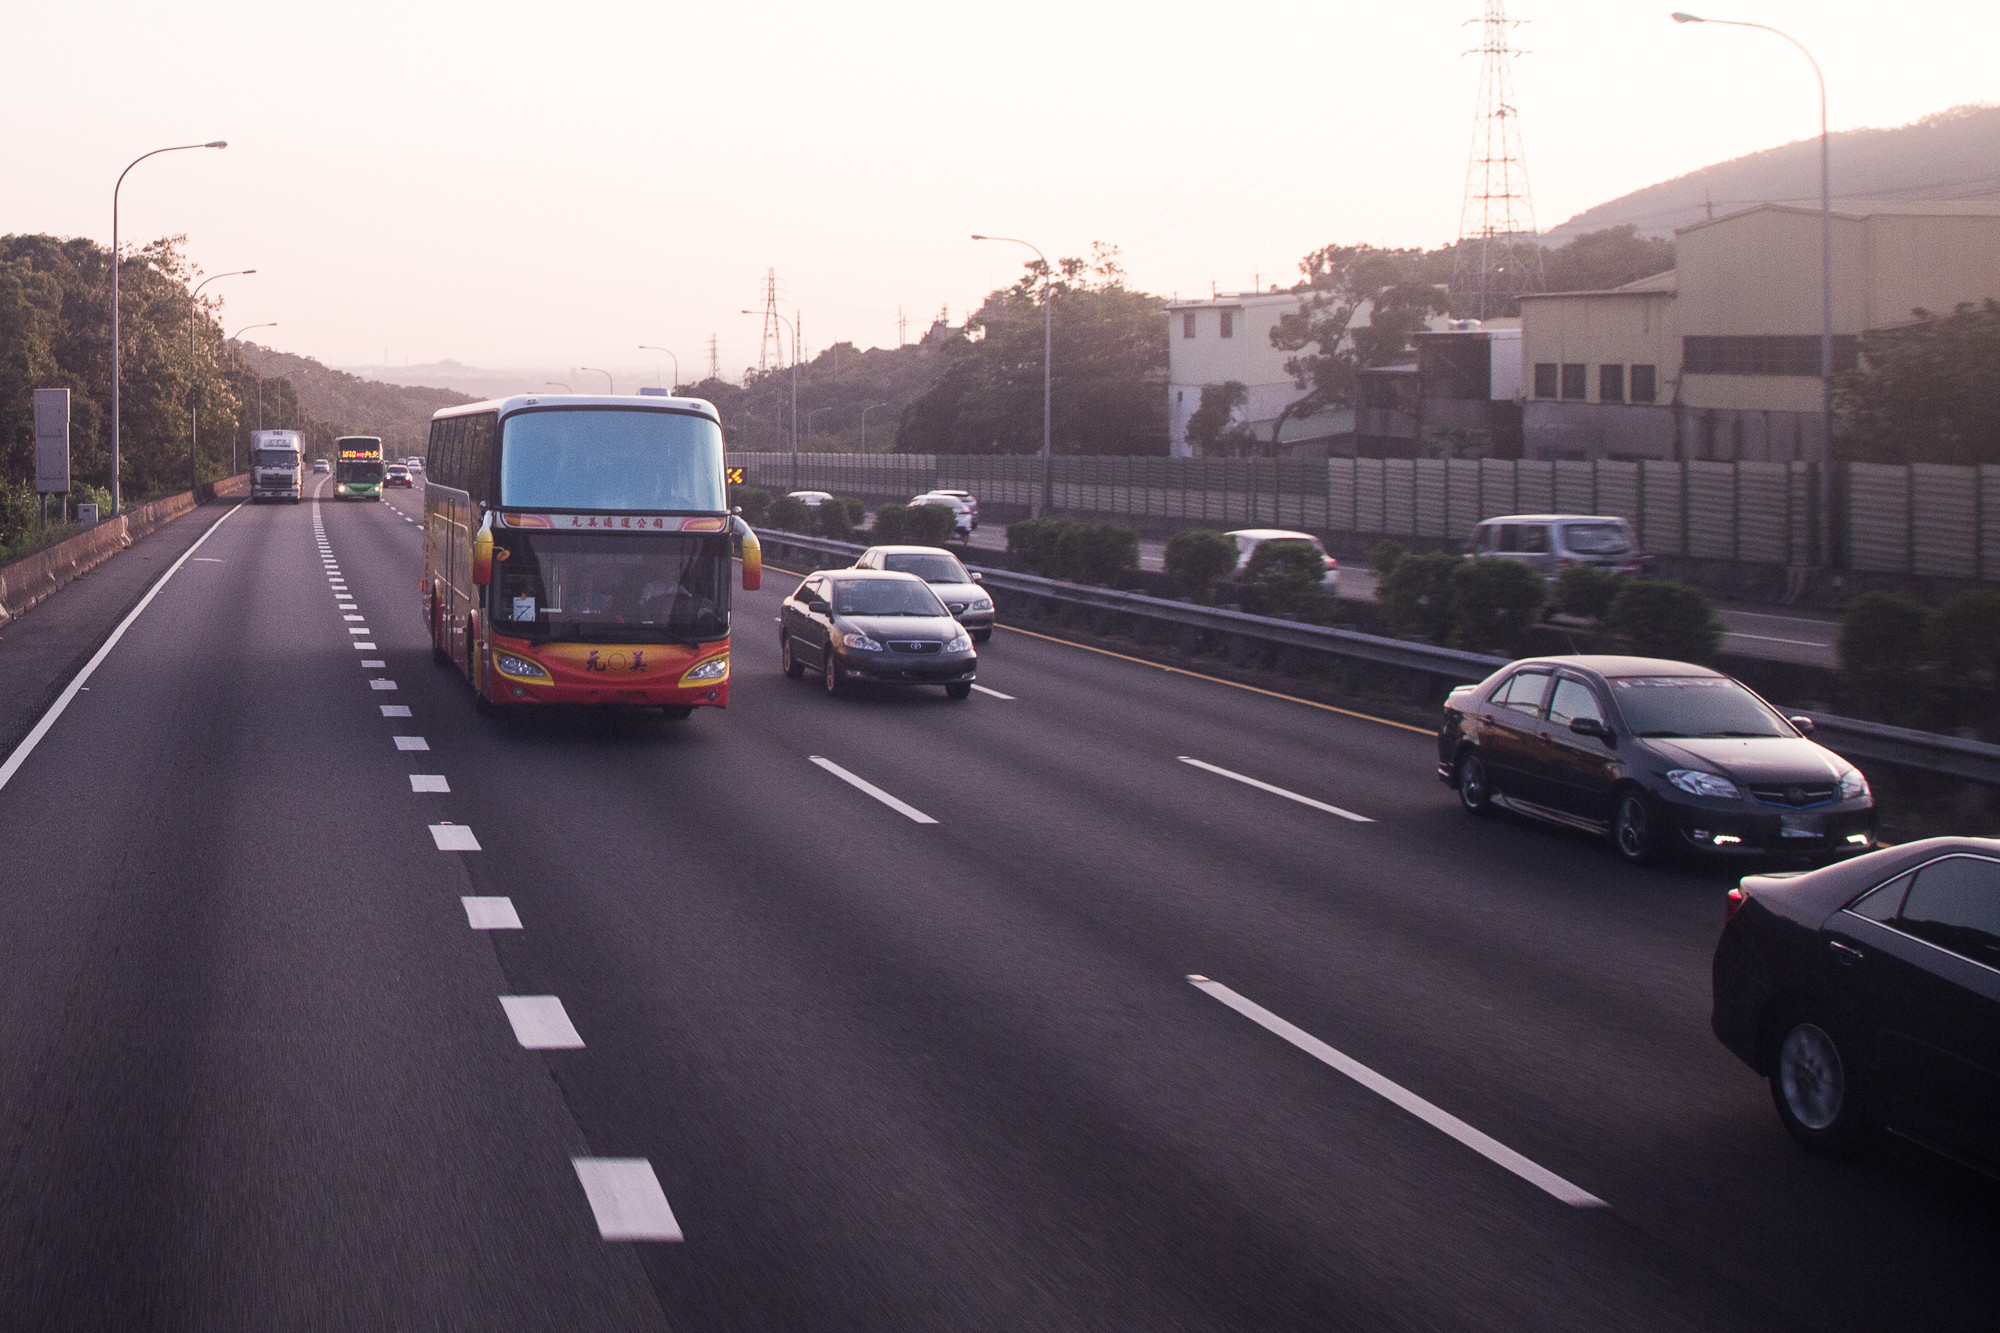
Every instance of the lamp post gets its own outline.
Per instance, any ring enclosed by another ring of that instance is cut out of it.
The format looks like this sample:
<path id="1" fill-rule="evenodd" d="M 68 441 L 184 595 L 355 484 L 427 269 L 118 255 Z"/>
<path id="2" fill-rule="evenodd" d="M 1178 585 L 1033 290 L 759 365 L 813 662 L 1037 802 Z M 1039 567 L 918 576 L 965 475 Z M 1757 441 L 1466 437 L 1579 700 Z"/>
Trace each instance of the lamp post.
<path id="1" fill-rule="evenodd" d="M 190 490 L 198 488 L 197 450 L 198 446 L 198 408 L 196 403 L 197 387 L 195 381 L 196 324 L 197 300 L 200 290 L 211 282 L 228 277 L 254 274 L 257 270 L 241 270 L 210 276 L 194 287 L 190 294 L 189 345 L 190 350 L 189 373 L 190 377 L 189 398 L 190 426 Z M 234 469 L 232 458 L 232 474 Z"/>
<path id="2" fill-rule="evenodd" d="M 809 441 L 812 420 L 814 416 L 835 409 L 831 406 L 824 406 L 808 410 L 805 416 L 805 429 L 806 437 Z"/>
<path id="3" fill-rule="evenodd" d="M 784 325 L 791 337 L 791 418 L 792 422 L 791 449 L 793 458 L 792 473 L 792 489 L 800 489 L 799 433 L 798 402 L 798 342 L 796 328 L 792 321 L 773 310 L 769 312 Z M 740 312 L 744 315 L 761 314 L 766 312 L 745 309 Z"/>
<path id="4" fill-rule="evenodd" d="M 574 392 L 568 384 L 560 382 L 545 382 L 545 387 L 556 387 L 562 389 L 565 393 Z"/>
<path id="5" fill-rule="evenodd" d="M 1833 309 L 1831 271 L 1829 142 L 1826 86 L 1823 72 L 1807 47 L 1778 28 L 1752 22 L 1705 18 L 1678 11 L 1670 16 L 1676 24 L 1707 23 L 1756 29 L 1782 38 L 1805 56 L 1818 82 L 1820 111 L 1821 261 L 1821 355 L 1823 448 L 1819 482 L 1820 534 L 1820 563 L 1830 567 L 1833 562 L 1833 356 Z"/>
<path id="6" fill-rule="evenodd" d="M 605 374 L 607 381 L 607 393 L 615 396 L 615 382 L 609 372 L 598 368 L 580 367 L 578 369 L 594 373 Z"/>
<path id="7" fill-rule="evenodd" d="M 650 345 L 639 345 L 639 350 L 653 350 L 662 352 L 672 360 L 674 367 L 674 382 L 666 386 L 671 394 L 673 390 L 677 388 L 680 381 L 677 356 L 667 348 Z"/>
<path id="8" fill-rule="evenodd" d="M 1042 430 L 1042 493 L 1032 511 L 1032 516 L 1039 517 L 1053 507 L 1053 469 L 1050 427 L 1051 379 L 1051 353 L 1052 271 L 1044 254 L 1033 244 L 1021 239 L 974 234 L 971 239 L 978 241 L 990 240 L 1024 245 L 1036 253 L 1042 264 L 1044 323 L 1044 396 Z"/>
<path id="9" fill-rule="evenodd" d="M 863 409 L 861 413 L 862 447 L 861 452 L 864 454 L 868 453 L 867 440 L 867 429 L 866 420 L 868 413 L 879 408 L 889 406 L 888 402 L 884 402 L 871 405 Z"/>
<path id="10" fill-rule="evenodd" d="M 151 151 L 133 160 L 120 174 L 114 187 L 111 269 L 112 359 L 111 449 L 111 512 L 115 517 L 121 510 L 120 470 L 121 466 L 120 410 L 121 406 L 121 368 L 119 278 L 119 198 L 125 176 L 143 160 L 163 153 L 201 148 L 222 149 L 227 147 L 227 142 L 218 140 L 205 143 L 171 146 Z"/>
<path id="11" fill-rule="evenodd" d="M 253 329 L 277 326 L 276 321 L 245 326 L 239 329 L 236 334 L 231 336 L 227 341 L 235 344 L 242 334 Z M 261 431 L 263 425 L 261 403 L 261 374 L 255 371 L 253 366 L 253 372 L 257 377 L 258 427 Z M 234 446 L 232 441 L 232 474 L 235 469 Z"/>

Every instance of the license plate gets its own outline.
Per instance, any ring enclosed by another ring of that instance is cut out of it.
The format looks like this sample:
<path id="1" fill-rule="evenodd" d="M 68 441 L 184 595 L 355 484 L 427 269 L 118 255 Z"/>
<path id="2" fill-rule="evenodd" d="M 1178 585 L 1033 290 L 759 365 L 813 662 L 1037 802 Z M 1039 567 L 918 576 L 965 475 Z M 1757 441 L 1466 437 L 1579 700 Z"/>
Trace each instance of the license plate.
<path id="1" fill-rule="evenodd" d="M 1780 837 L 1785 838 L 1818 838 L 1824 836 L 1824 827 L 1822 817 L 1816 815 L 1796 814 L 1782 814 L 1780 818 Z"/>

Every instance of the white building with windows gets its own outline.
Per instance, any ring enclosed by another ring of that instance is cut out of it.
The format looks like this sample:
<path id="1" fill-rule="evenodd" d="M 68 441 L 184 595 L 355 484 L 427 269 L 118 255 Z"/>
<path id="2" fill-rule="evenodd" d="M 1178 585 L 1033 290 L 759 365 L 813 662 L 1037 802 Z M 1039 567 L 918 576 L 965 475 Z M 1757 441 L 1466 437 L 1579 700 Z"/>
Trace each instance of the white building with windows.
<path id="1" fill-rule="evenodd" d="M 1169 331 L 1168 418 L 1171 455 L 1188 457 L 1192 452 L 1187 436 L 1187 420 L 1199 408 L 1203 388 L 1236 380 L 1247 388 L 1247 401 L 1235 417 L 1236 423 L 1271 423 L 1289 405 L 1305 395 L 1284 365 L 1295 354 L 1273 347 L 1270 334 L 1282 317 L 1299 310 L 1300 296 L 1294 292 L 1220 294 L 1204 301 L 1176 301 L 1168 305 Z"/>

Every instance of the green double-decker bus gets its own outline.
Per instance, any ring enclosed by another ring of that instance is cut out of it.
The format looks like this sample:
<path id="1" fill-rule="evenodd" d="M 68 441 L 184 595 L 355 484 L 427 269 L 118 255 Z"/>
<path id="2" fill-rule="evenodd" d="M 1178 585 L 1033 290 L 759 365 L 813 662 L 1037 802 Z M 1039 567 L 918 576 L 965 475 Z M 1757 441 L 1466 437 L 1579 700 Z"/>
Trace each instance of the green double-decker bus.
<path id="1" fill-rule="evenodd" d="M 336 455 L 335 474 L 337 498 L 381 500 L 385 466 L 382 441 L 379 437 L 346 436 L 335 440 Z"/>

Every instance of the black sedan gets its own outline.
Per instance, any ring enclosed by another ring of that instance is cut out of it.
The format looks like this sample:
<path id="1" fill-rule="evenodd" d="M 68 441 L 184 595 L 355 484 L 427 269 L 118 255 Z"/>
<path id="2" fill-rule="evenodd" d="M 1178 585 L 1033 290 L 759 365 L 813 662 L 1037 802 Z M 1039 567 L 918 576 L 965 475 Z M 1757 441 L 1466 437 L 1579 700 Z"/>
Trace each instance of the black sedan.
<path id="1" fill-rule="evenodd" d="M 1621 857 L 1636 864 L 1673 850 L 1822 859 L 1866 851 L 1873 844 L 1877 814 L 1862 772 L 1807 737 L 1810 719 L 1788 718 L 1731 677 L 1697 665 L 1640 657 L 1574 656 L 1515 661 L 1480 684 L 1452 691 L 1438 736 L 1438 774 L 1474 815 L 1498 808 L 1608 836 Z"/>
<path id="2" fill-rule="evenodd" d="M 970 695 L 977 668 L 977 655 L 970 636 L 922 579 L 907 573 L 851 569 L 813 573 L 784 601 L 781 618 L 781 657 L 786 675 L 795 679 L 815 669 L 829 694 L 838 694 L 851 679 L 899 685 L 942 685 L 948 697 L 960 701 Z"/>
<path id="3" fill-rule="evenodd" d="M 2000 1175 L 2000 840 L 1945 837 L 1904 845 L 1803 874 L 1747 877 L 1730 895 L 1729 915 L 1714 957 L 1712 1027 L 1722 1042 L 1769 1082 L 1780 1119 L 1808 1147 L 1835 1152 L 1860 1148 L 1884 1128 L 1987 1171 Z"/>

